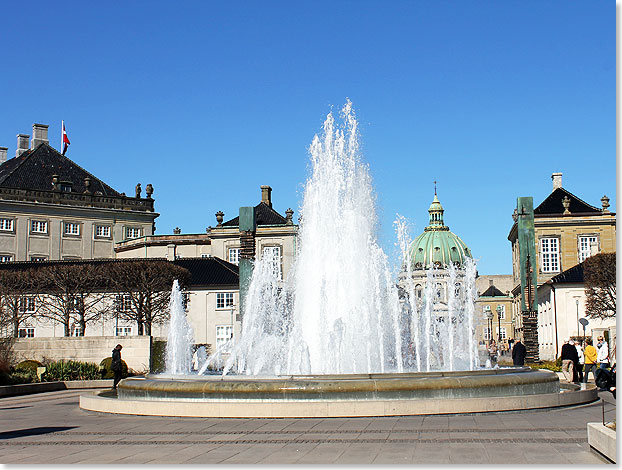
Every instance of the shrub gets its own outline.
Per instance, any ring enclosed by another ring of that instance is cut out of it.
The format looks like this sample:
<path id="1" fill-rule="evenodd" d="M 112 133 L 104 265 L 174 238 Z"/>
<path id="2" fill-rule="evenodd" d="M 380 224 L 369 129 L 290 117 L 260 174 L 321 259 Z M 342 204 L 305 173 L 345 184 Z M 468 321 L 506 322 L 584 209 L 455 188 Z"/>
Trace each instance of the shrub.
<path id="1" fill-rule="evenodd" d="M 151 355 L 151 362 L 150 373 L 156 374 L 164 372 L 166 367 L 165 360 L 165 353 L 166 349 L 167 341 L 153 340 L 152 344 Z"/>
<path id="2" fill-rule="evenodd" d="M 15 368 L 16 371 L 31 371 L 35 373 L 36 376 L 37 368 L 39 367 L 43 367 L 43 364 L 41 362 L 34 360 L 27 360 L 20 362 Z"/>
<path id="3" fill-rule="evenodd" d="M 111 368 L 112 357 L 107 357 L 100 362 L 99 369 L 99 374 L 102 379 L 110 379 L 114 378 L 114 372 Z M 123 360 L 121 360 L 122 370 L 122 378 L 128 377 L 128 368 L 126 362 Z"/>
<path id="4" fill-rule="evenodd" d="M 52 363 L 48 365 L 46 371 L 42 376 L 42 381 L 57 381 L 80 380 L 95 380 L 99 378 L 99 369 L 96 364 L 69 360 L 70 361 L 60 361 Z"/>
<path id="5" fill-rule="evenodd" d="M 535 370 L 541 369 L 545 369 L 550 370 L 556 372 L 560 372 L 561 370 L 561 360 L 559 364 L 558 365 L 557 361 L 540 361 L 542 362 L 534 363 L 527 363 L 526 365 Z"/>

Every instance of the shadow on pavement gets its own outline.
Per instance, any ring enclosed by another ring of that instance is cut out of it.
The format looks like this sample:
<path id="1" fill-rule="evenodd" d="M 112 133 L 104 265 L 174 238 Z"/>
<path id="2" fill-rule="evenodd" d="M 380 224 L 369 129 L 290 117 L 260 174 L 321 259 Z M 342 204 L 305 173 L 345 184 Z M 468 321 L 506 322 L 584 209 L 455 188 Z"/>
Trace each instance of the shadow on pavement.
<path id="1" fill-rule="evenodd" d="M 7 439 L 17 438 L 30 436 L 47 434 L 52 433 L 73 429 L 78 426 L 64 426 L 62 427 L 39 427 L 10 431 L 0 432 L 0 440 Z"/>

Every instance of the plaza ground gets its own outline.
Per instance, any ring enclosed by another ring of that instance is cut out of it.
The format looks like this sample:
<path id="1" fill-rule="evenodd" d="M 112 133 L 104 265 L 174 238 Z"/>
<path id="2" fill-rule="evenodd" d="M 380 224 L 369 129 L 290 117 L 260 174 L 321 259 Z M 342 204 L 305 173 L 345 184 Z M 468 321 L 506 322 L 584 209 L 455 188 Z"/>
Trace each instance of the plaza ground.
<path id="1" fill-rule="evenodd" d="M 105 464 L 180 463 L 197 464 L 234 463 L 241 464 L 265 463 L 278 464 L 303 463 L 307 464 L 384 463 L 416 464 L 451 463 L 465 464 L 484 463 L 509 464 L 596 464 L 608 462 L 588 447 L 586 423 L 602 421 L 602 401 L 574 407 L 530 411 L 480 414 L 373 418 L 281 419 L 236 419 L 149 417 L 103 414 L 81 410 L 78 405 L 80 394 L 89 391 L 60 391 L 0 399 L 0 464 Z M 601 391 L 600 398 L 605 401 L 606 421 L 615 419 L 615 401 L 610 393 Z"/>

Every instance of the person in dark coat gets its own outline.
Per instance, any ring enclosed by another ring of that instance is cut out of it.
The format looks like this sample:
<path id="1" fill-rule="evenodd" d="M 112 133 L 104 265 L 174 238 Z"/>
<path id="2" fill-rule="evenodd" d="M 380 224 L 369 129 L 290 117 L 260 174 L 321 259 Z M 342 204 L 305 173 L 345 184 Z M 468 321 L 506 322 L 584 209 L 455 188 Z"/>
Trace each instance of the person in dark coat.
<path id="1" fill-rule="evenodd" d="M 562 371 L 568 383 L 574 382 L 575 364 L 577 364 L 579 360 L 578 354 L 573 341 L 566 339 L 561 349 Z"/>
<path id="2" fill-rule="evenodd" d="M 118 383 L 122 377 L 122 370 L 121 353 L 122 345 L 118 344 L 112 351 L 112 355 L 111 368 L 114 372 L 114 376 L 113 389 L 116 389 Z"/>
<path id="3" fill-rule="evenodd" d="M 512 354 L 513 364 L 516 366 L 523 366 L 526 355 L 526 348 L 521 342 L 518 338 L 512 349 Z"/>

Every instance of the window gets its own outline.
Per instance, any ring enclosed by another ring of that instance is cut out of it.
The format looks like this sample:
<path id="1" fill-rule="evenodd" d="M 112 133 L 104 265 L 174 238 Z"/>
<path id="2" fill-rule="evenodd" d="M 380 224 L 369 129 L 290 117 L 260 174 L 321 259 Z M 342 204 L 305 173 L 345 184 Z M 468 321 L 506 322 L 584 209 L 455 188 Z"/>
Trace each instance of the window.
<path id="1" fill-rule="evenodd" d="M 34 297 L 22 297 L 21 299 L 20 297 L 19 307 L 19 311 L 23 313 L 34 313 L 36 309 L 36 302 Z"/>
<path id="2" fill-rule="evenodd" d="M 109 226 L 101 225 L 97 225 L 95 228 L 95 237 L 98 238 L 110 238 L 111 236 L 111 227 Z"/>
<path id="3" fill-rule="evenodd" d="M 233 299 L 234 294 L 232 293 L 217 293 L 216 302 L 216 308 L 219 309 L 230 307 L 233 307 L 234 304 Z"/>
<path id="4" fill-rule="evenodd" d="M 31 256 L 30 260 L 36 262 L 40 262 L 45 261 L 48 259 L 44 256 Z"/>
<path id="5" fill-rule="evenodd" d="M 25 328 L 19 328 L 18 333 L 19 338 L 31 338 L 35 337 L 35 328 L 29 327 Z"/>
<path id="6" fill-rule="evenodd" d="M 483 312 L 485 316 L 489 315 L 491 311 L 491 307 L 489 305 L 485 305 L 484 307 L 483 305 Z"/>
<path id="7" fill-rule="evenodd" d="M 542 272 L 559 272 L 559 238 L 542 238 L 540 243 L 541 249 L 541 260 L 542 264 L 541 269 Z"/>
<path id="8" fill-rule="evenodd" d="M 131 336 L 132 334 L 132 327 L 124 326 L 120 327 L 116 327 L 115 330 L 115 336 Z"/>
<path id="9" fill-rule="evenodd" d="M 0 218 L 0 231 L 13 231 L 14 223 L 14 219 L 4 218 Z"/>
<path id="10" fill-rule="evenodd" d="M 486 327 L 484 327 L 483 332 L 484 340 L 490 340 L 491 338 L 491 333 L 490 328 Z"/>
<path id="11" fill-rule="evenodd" d="M 13 256 L 11 255 L 0 255 L 0 263 L 10 262 L 13 261 Z"/>
<path id="12" fill-rule="evenodd" d="M 31 233 L 46 234 L 47 234 L 48 229 L 48 225 L 47 221 L 32 220 L 31 223 Z"/>
<path id="13" fill-rule="evenodd" d="M 140 228 L 130 227 L 126 227 L 126 238 L 129 239 L 139 238 L 141 235 L 141 230 Z"/>
<path id="14" fill-rule="evenodd" d="M 233 264 L 239 264 L 239 262 L 240 248 L 230 248 L 228 251 L 228 261 Z"/>
<path id="15" fill-rule="evenodd" d="M 65 222 L 64 225 L 64 235 L 76 236 L 80 235 L 80 225 L 79 223 L 69 222 Z"/>
<path id="16" fill-rule="evenodd" d="M 415 288 L 417 298 L 421 299 L 422 297 L 423 289 L 421 284 L 417 284 Z"/>
<path id="17" fill-rule="evenodd" d="M 584 261 L 584 260 L 592 255 L 591 245 L 594 243 L 598 244 L 598 237 L 594 236 L 579 236 L 579 253 L 578 258 L 580 263 Z"/>
<path id="18" fill-rule="evenodd" d="M 501 340 L 506 340 L 507 338 L 506 332 L 506 328 L 501 326 L 500 331 L 498 327 L 497 330 L 497 332 L 500 337 Z"/>
<path id="19" fill-rule="evenodd" d="M 116 299 L 117 309 L 120 312 L 130 312 L 132 309 L 131 295 L 127 294 L 125 295 L 117 295 Z"/>
<path id="20" fill-rule="evenodd" d="M 77 326 L 76 326 L 74 327 L 73 327 L 71 332 L 71 336 L 77 337 L 84 336 L 84 332 L 81 327 Z"/>
<path id="21" fill-rule="evenodd" d="M 228 342 L 232 339 L 233 335 L 233 325 L 216 325 L 216 346 L 218 347 Z M 229 352 L 230 348 L 229 346 L 228 348 L 224 349 L 224 352 Z"/>
<path id="22" fill-rule="evenodd" d="M 499 316 L 501 320 L 505 320 L 505 305 L 498 305 L 498 309 L 500 306 L 499 315 Z"/>
<path id="23" fill-rule="evenodd" d="M 281 246 L 268 246 L 263 248 L 263 258 L 269 260 L 272 265 L 272 270 L 274 275 L 277 279 L 281 279 Z"/>
<path id="24" fill-rule="evenodd" d="M 61 192 L 71 192 L 72 188 L 72 184 L 62 183 L 60 185 Z"/>

